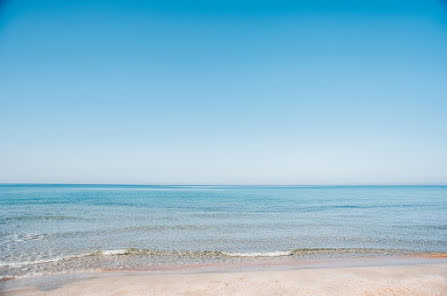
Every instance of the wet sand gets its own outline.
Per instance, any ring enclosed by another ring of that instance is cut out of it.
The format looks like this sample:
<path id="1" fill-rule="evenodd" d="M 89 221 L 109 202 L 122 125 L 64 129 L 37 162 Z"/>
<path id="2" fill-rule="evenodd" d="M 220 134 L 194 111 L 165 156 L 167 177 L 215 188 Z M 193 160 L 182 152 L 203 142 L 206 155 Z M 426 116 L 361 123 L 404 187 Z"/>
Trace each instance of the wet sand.
<path id="1" fill-rule="evenodd" d="M 45 295 L 307 295 L 330 296 L 339 295 L 447 295 L 447 263 L 405 265 L 358 267 L 337 267 L 302 269 L 237 272 L 175 273 L 163 273 L 159 274 L 136 272 L 120 273 L 112 272 L 100 273 L 59 284 L 42 286 L 30 284 L 26 286 L 12 288 L 1 291 L 1 295 L 21 296 L 26 295 L 36 296 Z"/>

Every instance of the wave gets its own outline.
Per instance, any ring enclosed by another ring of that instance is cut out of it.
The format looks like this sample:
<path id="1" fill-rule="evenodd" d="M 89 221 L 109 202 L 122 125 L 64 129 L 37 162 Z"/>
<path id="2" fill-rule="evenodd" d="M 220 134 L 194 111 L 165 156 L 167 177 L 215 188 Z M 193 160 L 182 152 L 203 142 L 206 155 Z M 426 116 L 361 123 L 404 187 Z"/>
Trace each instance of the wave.
<path id="1" fill-rule="evenodd" d="M 127 254 L 128 250 L 129 249 L 117 249 L 113 250 L 105 250 L 99 251 L 102 255 L 106 256 L 117 255 L 123 255 Z"/>
<path id="2" fill-rule="evenodd" d="M 209 256 L 216 256 L 223 255 L 223 253 L 218 251 L 180 251 L 158 250 L 143 249 L 131 248 L 125 249 L 97 250 L 92 252 L 80 254 L 70 255 L 33 261 L 11 262 L 0 262 L 0 268 L 5 267 L 20 267 L 29 265 L 33 265 L 49 263 L 55 263 L 61 261 L 65 261 L 87 257 L 98 256 L 113 256 L 134 255 L 157 256 Z"/>
<path id="3" fill-rule="evenodd" d="M 358 255 L 386 255 L 399 254 L 416 253 L 413 251 L 405 250 L 383 249 L 359 248 L 299 248 L 283 251 L 259 252 L 237 253 L 232 253 L 222 252 L 222 254 L 232 257 L 270 257 L 293 256 L 320 255 L 341 255 L 345 254 Z"/>
<path id="4" fill-rule="evenodd" d="M 114 249 L 112 250 L 97 250 L 89 253 L 77 254 L 45 259 L 32 261 L 12 262 L 0 262 L 0 267 L 20 267 L 30 265 L 42 264 L 47 263 L 54 263 L 60 261 L 68 260 L 86 257 L 102 255 L 103 256 L 124 255 L 128 255 L 133 254 L 133 249 Z"/>
<path id="5" fill-rule="evenodd" d="M 98 250 L 93 252 L 80 254 L 71 255 L 63 256 L 52 258 L 45 259 L 32 261 L 12 262 L 0 262 L 0 267 L 20 267 L 30 265 L 42 264 L 47 263 L 54 263 L 60 261 L 68 260 L 86 257 L 102 255 L 103 256 L 124 255 L 128 255 L 132 254 L 132 249 L 116 249 L 112 250 Z"/>
<path id="6" fill-rule="evenodd" d="M 301 248 L 297 249 L 293 249 L 284 251 L 258 252 L 238 253 L 232 253 L 222 252 L 224 255 L 232 257 L 272 257 L 291 256 L 320 255 L 350 254 L 354 255 L 363 254 L 395 254 L 405 252 L 402 250 L 376 249 L 345 248 Z"/>
<path id="7" fill-rule="evenodd" d="M 85 253 L 87 254 L 83 254 L 64 256 L 58 257 L 39 260 L 32 261 L 12 262 L 0 262 L 0 268 L 3 267 L 21 267 L 29 265 L 33 265 L 49 263 L 54 263 L 60 261 L 73 259 L 78 258 L 80 258 L 93 255 L 95 253 Z"/>
<path id="8" fill-rule="evenodd" d="M 230 257 L 271 257 L 288 256 L 292 254 L 292 250 L 288 251 L 283 251 L 263 252 L 258 252 L 238 253 L 234 253 L 222 252 L 222 254 L 223 254 Z"/>
<path id="9" fill-rule="evenodd" d="M 357 255 L 384 255 L 401 254 L 416 253 L 417 251 L 410 250 L 394 249 L 389 249 L 367 248 L 302 248 L 300 249 L 295 249 L 291 250 L 291 255 L 335 255 L 339 254 L 341 255 L 345 254 L 350 255 L 348 254 Z"/>
<path id="10" fill-rule="evenodd" d="M 97 250 L 87 253 L 70 255 L 33 261 L 11 262 L 0 262 L 0 268 L 17 268 L 30 265 L 49 264 L 53 264 L 62 261 L 69 261 L 93 256 L 97 257 L 102 256 L 106 257 L 113 256 L 150 256 L 183 258 L 187 257 L 194 258 L 233 258 L 237 257 L 242 258 L 269 257 L 300 256 L 305 256 L 320 255 L 324 256 L 341 255 L 362 255 L 366 256 L 371 255 L 392 255 L 423 254 L 435 254 L 435 252 L 425 252 L 406 250 L 384 249 L 354 248 L 305 248 L 285 250 L 258 252 L 236 252 L 214 251 L 204 250 L 206 251 L 170 250 L 138 249 L 137 248 L 125 248 L 121 249 Z"/>

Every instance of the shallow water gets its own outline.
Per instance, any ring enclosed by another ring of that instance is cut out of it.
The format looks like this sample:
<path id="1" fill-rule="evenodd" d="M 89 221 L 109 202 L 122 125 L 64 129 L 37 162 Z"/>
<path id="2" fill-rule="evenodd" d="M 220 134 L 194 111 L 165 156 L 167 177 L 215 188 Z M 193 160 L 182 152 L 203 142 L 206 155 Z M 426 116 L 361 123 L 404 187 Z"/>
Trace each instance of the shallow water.
<path id="1" fill-rule="evenodd" d="M 21 275 L 52 270 L 65 270 L 114 266 L 141 266 L 155 264 L 240 260 L 257 256 L 333 256 L 339 254 L 390 254 L 426 251 L 447 252 L 447 186 L 319 186 L 307 187 L 285 186 L 281 187 L 253 186 L 153 186 L 89 185 L 0 185 L 0 276 Z"/>

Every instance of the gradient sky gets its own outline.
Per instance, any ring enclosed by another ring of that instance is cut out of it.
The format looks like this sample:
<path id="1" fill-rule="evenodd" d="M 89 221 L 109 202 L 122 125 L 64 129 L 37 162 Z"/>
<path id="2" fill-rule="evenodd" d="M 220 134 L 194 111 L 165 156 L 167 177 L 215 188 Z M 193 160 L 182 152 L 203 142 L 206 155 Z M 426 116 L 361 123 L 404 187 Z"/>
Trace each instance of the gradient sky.
<path id="1" fill-rule="evenodd" d="M 0 182 L 163 184 L 447 184 L 447 6 L 441 1 L 429 0 L 299 1 L 270 0 L 160 1 L 107 1 L 13 0 L 0 3 Z"/>

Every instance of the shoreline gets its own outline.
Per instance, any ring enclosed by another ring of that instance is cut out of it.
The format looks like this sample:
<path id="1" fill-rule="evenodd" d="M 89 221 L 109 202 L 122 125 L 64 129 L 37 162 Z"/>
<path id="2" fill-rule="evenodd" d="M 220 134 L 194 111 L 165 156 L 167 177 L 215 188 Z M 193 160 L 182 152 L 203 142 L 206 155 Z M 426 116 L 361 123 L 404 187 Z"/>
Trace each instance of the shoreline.
<path id="1" fill-rule="evenodd" d="M 355 265 L 363 260 L 371 262 L 378 260 L 383 264 L 388 264 L 394 262 L 413 261 L 417 263 L 427 258 L 447 258 L 447 253 L 440 251 L 425 251 L 394 249 L 355 248 L 315 248 L 293 249 L 282 251 L 235 253 L 220 251 L 159 250 L 128 248 L 123 249 L 99 250 L 83 253 L 25 262 L 0 262 L 0 281 L 39 275 L 63 273 L 73 270 L 80 272 L 124 270 L 133 271 L 163 271 L 175 269 L 177 270 L 193 268 L 199 266 L 253 266 L 266 265 L 270 266 L 293 265 L 303 266 L 303 264 L 311 265 L 328 263 L 332 265 L 344 266 L 346 261 Z"/>
<path id="2" fill-rule="evenodd" d="M 209 264 L 173 265 L 151 270 L 142 268 L 141 270 L 105 269 L 93 271 L 70 271 L 61 273 L 45 274 L 13 279 L 5 279 L 0 282 L 0 294 L 5 295 L 19 296 L 24 295 L 65 295 L 69 289 L 69 295 L 103 295 L 115 294 L 122 290 L 132 295 L 185 295 L 278 295 L 282 293 L 286 295 L 308 295 L 313 291 L 318 291 L 318 295 L 369 295 L 416 295 L 447 295 L 447 253 L 413 256 L 398 256 L 358 257 L 329 259 L 293 260 L 287 261 L 261 260 L 251 264 L 244 263 L 236 264 Z M 263 294 L 251 286 L 265 286 L 269 294 Z M 273 290 L 273 286 L 288 286 L 283 290 Z M 324 294 L 326 290 L 334 291 L 341 294 Z M 353 294 L 344 288 L 352 284 Z M 213 284 L 220 283 L 218 288 L 209 289 Z M 189 293 L 198 287 L 202 287 L 199 292 Z M 240 280 L 240 276 L 247 279 L 251 284 Z M 136 282 L 131 285 L 125 283 L 129 281 Z M 386 294 L 386 289 L 395 292 Z M 237 294 L 238 290 L 246 292 Z M 156 286 L 150 291 L 146 289 Z M 181 285 L 176 283 L 184 281 Z M 298 284 L 294 284 L 293 278 Z"/>
<path id="3" fill-rule="evenodd" d="M 341 253 L 337 256 L 331 257 L 326 255 L 308 256 L 295 256 L 288 251 L 283 253 L 288 254 L 274 256 L 266 255 L 246 256 L 224 255 L 234 261 L 207 261 L 188 263 L 179 261 L 175 263 L 160 263 L 147 265 L 133 266 L 134 267 L 127 266 L 83 268 L 69 268 L 65 270 L 53 271 L 46 270 L 42 272 L 19 275 L 12 275 L 4 274 L 0 275 L 0 284 L 6 281 L 63 274 L 99 273 L 108 272 L 153 272 L 157 273 L 162 272 L 204 272 L 217 270 L 220 271 L 244 271 L 280 269 L 299 268 L 355 267 L 420 264 L 439 263 L 447 262 L 447 253 L 430 251 L 424 252 L 413 252 L 409 251 L 387 255 L 381 254 L 372 255 L 372 253 L 367 254 L 355 255 L 351 253 L 348 255 Z M 94 252 L 84 255 L 74 255 L 41 262 L 22 264 L 3 264 L 3 267 L 9 267 L 14 268 L 26 266 L 31 266 L 69 260 L 73 258 L 81 258 L 101 254 L 101 252 Z M 114 253 L 108 254 L 108 251 L 103 251 L 105 258 L 110 257 L 118 258 L 127 256 L 127 253 Z M 226 254 L 223 252 L 211 252 L 216 253 Z M 185 253 L 189 253 L 189 251 L 181 251 Z M 152 257 L 149 254 L 144 256 Z"/>
<path id="4" fill-rule="evenodd" d="M 299 266 L 291 269 L 254 270 L 250 271 L 225 271 L 159 272 L 124 271 L 118 272 L 77 273 L 61 275 L 42 276 L 26 280 L 27 285 L 12 285 L 15 280 L 5 282 L 10 284 L 0 290 L 2 295 L 15 296 L 29 295 L 33 296 L 50 295 L 242 295 L 355 295 L 445 295 L 447 291 L 447 259 L 442 261 L 411 264 L 386 265 L 346 267 L 316 267 L 312 268 Z"/>

